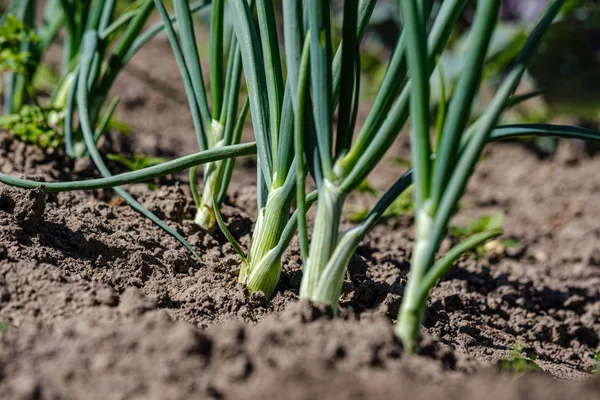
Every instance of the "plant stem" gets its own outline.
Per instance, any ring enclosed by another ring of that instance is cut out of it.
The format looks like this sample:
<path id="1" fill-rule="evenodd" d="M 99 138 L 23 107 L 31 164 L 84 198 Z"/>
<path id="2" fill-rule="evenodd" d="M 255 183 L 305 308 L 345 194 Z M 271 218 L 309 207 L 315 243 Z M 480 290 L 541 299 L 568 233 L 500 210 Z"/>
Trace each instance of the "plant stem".
<path id="1" fill-rule="evenodd" d="M 204 151 L 186 156 L 154 166 L 109 177 L 81 181 L 61 182 L 42 182 L 18 178 L 0 173 L 0 182 L 17 187 L 28 189 L 42 188 L 46 192 L 57 192 L 77 190 L 86 190 L 106 188 L 110 188 L 123 185 L 141 182 L 168 175 L 209 162 L 213 162 L 221 159 L 255 155 L 257 151 L 255 142 L 226 146 L 221 148 Z"/>
<path id="2" fill-rule="evenodd" d="M 396 335 L 401 339 L 405 352 L 412 354 L 417 350 L 417 346 L 420 336 L 420 328 L 423 315 L 423 309 L 414 301 L 403 301 L 400 312 L 398 321 L 395 328 Z M 415 285 L 411 285 L 409 284 L 404 295 L 411 298 L 416 298 L 416 288 L 412 289 Z"/>
<path id="3" fill-rule="evenodd" d="M 201 199 L 200 200 L 195 218 L 195 223 L 206 229 L 212 230 L 215 226 L 216 221 L 213 208 L 219 206 L 214 204 L 214 198 L 220 191 L 220 186 L 222 181 L 224 162 L 220 161 L 206 164 L 204 168 L 204 185 Z M 217 121 L 213 119 L 211 125 L 209 143 L 209 148 L 217 148 L 224 146 L 223 137 L 224 127 Z"/>
<path id="4" fill-rule="evenodd" d="M 420 289 L 422 285 L 422 281 L 429 266 L 425 264 L 426 255 L 429 244 L 431 230 L 433 219 L 429 214 L 428 209 L 432 202 L 428 201 L 418 213 L 416 217 L 416 226 L 415 243 L 411 259 L 410 279 L 407 284 L 398 318 L 398 322 L 396 328 L 396 334 L 400 337 L 407 352 L 412 353 L 416 350 L 420 337 L 420 326 L 423 318 L 424 310 L 424 299 L 420 302 Z"/>
<path id="5" fill-rule="evenodd" d="M 281 257 L 271 257 L 280 242 L 283 232 L 288 222 L 292 198 L 286 185 L 278 188 L 270 190 L 265 207 L 260 210 L 253 234 L 247 261 L 241 268 L 239 276 L 239 282 L 245 284 L 249 294 L 262 291 L 267 298 L 271 298 L 278 282 L 281 271 Z"/>
<path id="6" fill-rule="evenodd" d="M 361 226 L 357 226 L 342 235 L 323 271 L 315 291 L 310 298 L 314 302 L 327 304 L 331 305 L 334 311 L 337 311 L 341 291 L 344 279 L 344 275 L 347 269 L 348 265 L 360 242 L 364 236 L 364 232 Z"/>
<path id="7" fill-rule="evenodd" d="M 300 297 L 316 301 L 322 300 L 318 293 L 319 282 L 324 271 L 338 243 L 339 227 L 342 211 L 343 204 L 346 196 L 332 183 L 324 178 L 323 184 L 319 189 L 319 200 L 317 204 L 317 210 L 311 243 L 308 258 L 305 262 L 304 273 L 300 289 Z"/>
<path id="8" fill-rule="evenodd" d="M 211 171 L 208 175 L 208 180 L 205 180 L 202 195 L 197 210 L 194 221 L 196 224 L 209 231 L 214 229 L 216 221 L 214 214 L 215 205 L 212 198 L 212 194 L 216 187 L 218 182 L 216 179 L 217 174 L 215 173 L 217 168 L 216 164 L 208 164 L 207 169 Z"/>

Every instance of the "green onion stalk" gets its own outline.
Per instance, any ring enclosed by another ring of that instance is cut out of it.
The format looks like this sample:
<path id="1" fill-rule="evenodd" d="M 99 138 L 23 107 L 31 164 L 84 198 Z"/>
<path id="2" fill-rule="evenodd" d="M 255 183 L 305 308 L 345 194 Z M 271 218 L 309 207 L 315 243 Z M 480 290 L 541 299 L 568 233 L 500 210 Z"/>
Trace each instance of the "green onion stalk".
<path id="1" fill-rule="evenodd" d="M 216 223 L 214 208 L 219 206 L 213 203 L 215 189 L 222 181 L 223 162 L 219 162 L 207 164 L 204 168 L 204 184 L 201 197 L 196 203 L 197 209 L 196 215 L 194 220 L 196 224 L 207 229 L 213 229 Z M 210 133 L 209 148 L 213 148 L 225 145 L 223 138 L 223 127 L 218 121 L 213 120 L 210 127 Z M 194 189 L 197 186 L 193 185 Z M 195 179 L 195 172 L 193 176 Z M 195 196 L 197 198 L 197 191 Z"/>
<path id="2" fill-rule="evenodd" d="M 257 146 L 257 192 L 258 214 L 247 256 L 242 253 L 242 264 L 239 275 L 239 282 L 245 286 L 249 295 L 256 292 L 263 292 L 269 299 L 273 295 L 281 273 L 281 257 L 291 238 L 290 231 L 294 232 L 294 223 L 290 216 L 295 181 L 292 143 L 290 139 L 292 135 L 292 109 L 289 88 L 284 82 L 275 13 L 272 2 L 265 0 L 257 0 L 255 5 L 250 2 L 243 0 L 230 0 L 228 3 L 232 10 L 234 31 L 241 50 L 241 57 L 248 89 L 248 99 Z M 254 24 L 252 9 L 255 6 L 258 19 L 258 30 Z"/>

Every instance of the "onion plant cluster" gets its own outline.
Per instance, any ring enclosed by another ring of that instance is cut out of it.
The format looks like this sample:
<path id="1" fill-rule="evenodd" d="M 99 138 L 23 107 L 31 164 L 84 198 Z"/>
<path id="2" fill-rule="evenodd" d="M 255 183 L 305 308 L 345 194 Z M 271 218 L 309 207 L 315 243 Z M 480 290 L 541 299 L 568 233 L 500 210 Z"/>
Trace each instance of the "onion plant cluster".
<path id="1" fill-rule="evenodd" d="M 252 8 L 253 4 L 244 0 L 235 0 L 227 2 L 232 9 L 235 34 L 239 42 L 245 78 L 247 83 L 249 103 L 257 148 L 257 203 L 259 212 L 247 255 L 242 252 L 239 244 L 235 246 L 243 260 L 238 280 L 246 286 L 249 293 L 262 291 L 267 297 L 271 297 L 279 280 L 281 269 L 281 258 L 290 241 L 295 230 L 295 219 L 290 218 L 291 203 L 295 195 L 295 163 L 293 155 L 293 126 L 291 93 L 284 80 L 278 33 L 273 2 L 261 0 L 256 2 L 256 11 L 258 22 L 258 30 L 254 23 Z"/>
<path id="2" fill-rule="evenodd" d="M 255 5 L 258 22 L 258 30 L 253 21 L 253 1 L 230 0 L 228 5 L 232 8 L 235 32 L 240 44 L 243 68 L 248 88 L 249 101 L 257 147 L 257 199 L 259 212 L 247 257 L 240 251 L 243 261 L 238 281 L 245 285 L 249 294 L 261 291 L 270 299 L 279 280 L 283 252 L 287 248 L 299 221 L 304 221 L 307 206 L 315 200 L 319 193 L 301 194 L 301 199 L 297 198 L 296 182 L 297 168 L 305 162 L 294 150 L 294 133 L 298 124 L 306 125 L 311 133 L 321 117 L 330 120 L 332 114 L 319 109 L 320 104 L 315 103 L 315 110 L 307 101 L 299 113 L 296 105 L 301 54 L 309 28 L 304 17 L 307 9 L 321 3 L 324 8 L 330 8 L 330 3 L 291 1 L 283 2 L 284 52 L 279 51 L 281 42 L 272 1 L 257 0 Z M 352 28 L 357 40 L 363 37 L 376 2 L 372 0 L 362 0 L 358 6 L 357 17 Z M 343 69 L 342 57 L 343 49 L 340 45 L 329 66 L 329 72 L 334 90 L 341 88 L 340 82 L 347 77 Z M 297 209 L 290 217 L 291 205 L 296 196 Z M 329 43 L 330 36 L 323 36 L 322 41 Z M 283 64 L 287 70 L 287 77 L 283 72 Z M 241 249 L 236 243 L 234 248 Z"/>
<path id="3" fill-rule="evenodd" d="M 183 0 L 174 0 L 175 17 L 168 17 L 162 0 L 144 0 L 140 9 L 157 7 L 165 28 L 182 76 L 201 152 L 140 170 L 111 176 L 96 147 L 95 117 L 105 93 L 102 78 L 113 68 L 120 68 L 139 44 L 148 38 L 133 21 L 146 15 L 139 10 L 125 30 L 133 35 L 117 59 L 99 67 L 106 47 L 104 30 L 90 29 L 83 36 L 72 97 L 77 105 L 85 148 L 105 177 L 79 182 L 35 182 L 0 174 L 0 182 L 20 187 L 57 191 L 117 187 L 121 196 L 128 196 L 119 186 L 190 169 L 192 188 L 198 209 L 196 222 L 210 229 L 216 222 L 242 258 L 239 279 L 249 294 L 260 291 L 271 298 L 279 280 L 283 255 L 297 229 L 303 263 L 300 297 L 337 308 L 349 261 L 360 243 L 395 199 L 413 184 L 414 189 L 415 235 L 409 278 L 397 320 L 396 331 L 407 351 L 416 351 L 429 292 L 463 254 L 502 233 L 495 229 L 475 234 L 440 255 L 440 245 L 460 199 L 487 142 L 526 136 L 550 136 L 599 141 L 600 133 L 576 127 L 537 124 L 500 126 L 501 116 L 506 109 L 532 96 L 514 94 L 528 62 L 565 0 L 550 0 L 484 112 L 473 121 L 472 110 L 488 62 L 488 50 L 498 18 L 500 0 L 478 1 L 462 72 L 452 91 L 442 94 L 436 107 L 432 107 L 429 81 L 466 5 L 468 0 L 399 0 L 403 26 L 380 86 L 364 123 L 357 125 L 360 96 L 360 46 L 377 0 L 344 1 L 340 44 L 334 52 L 331 0 L 283 1 L 283 21 L 277 21 L 272 0 L 214 0 L 211 7 L 209 97 L 204 80 L 191 14 L 198 7 Z M 346 231 L 340 229 L 346 199 L 374 169 L 405 127 L 409 128 L 412 168 L 399 177 L 361 223 Z M 228 232 L 217 208 L 229 185 L 235 157 L 257 155 L 257 201 L 259 213 L 247 253 Z M 241 131 L 249 109 L 256 142 L 240 144 Z M 224 38 L 224 7 L 231 8 L 235 36 Z M 205 165 L 203 194 L 196 193 L 195 177 L 198 166 Z M 307 210 L 316 201 L 316 215 L 311 236 L 308 231 Z M 240 111 L 241 74 L 246 78 L 248 99 Z M 306 186 L 311 179 L 318 189 L 307 195 Z M 169 230 L 193 251 L 184 238 L 167 226 Z M 130 203 L 141 211 L 139 204 L 129 197 Z M 277 28 L 283 25 L 283 41 Z M 431 115 L 436 108 L 435 124 Z"/>
<path id="4" fill-rule="evenodd" d="M 30 0 L 13 0 L 5 15 L 4 27 L 10 27 L 17 20 L 17 29 L 6 30 L 4 37 L 20 39 L 18 47 L 20 65 L 12 64 L 5 74 L 4 101 L 4 126 L 35 134 L 48 134 L 55 138 L 59 137 L 64 144 L 66 154 L 72 158 L 90 157 L 102 175 L 110 177 L 110 173 L 97 149 L 97 144 L 108 128 L 120 98 L 115 97 L 108 101 L 110 92 L 119 74 L 134 55 L 152 38 L 175 20 L 176 16 L 166 16 L 167 25 L 160 23 L 144 29 L 154 8 L 153 0 L 144 0 L 117 14 L 117 0 L 48 0 L 42 9 L 42 2 Z M 50 97 L 49 104 L 40 105 L 32 84 L 36 72 L 51 44 L 57 41 L 60 29 L 64 29 L 62 70 L 60 78 Z M 190 250 L 195 252 L 186 240 L 177 232 L 144 207 L 122 188 L 115 188 L 118 194 L 126 200 L 130 205 L 176 238 Z M 209 1 L 196 1 L 187 8 L 191 14 L 205 7 Z M 41 12 L 43 16 L 41 25 L 35 26 L 36 16 Z M 21 29 L 32 34 L 15 36 Z M 51 141 L 55 146 L 59 144 L 59 139 Z M 49 141 L 45 140 L 36 144 L 41 145 Z"/>

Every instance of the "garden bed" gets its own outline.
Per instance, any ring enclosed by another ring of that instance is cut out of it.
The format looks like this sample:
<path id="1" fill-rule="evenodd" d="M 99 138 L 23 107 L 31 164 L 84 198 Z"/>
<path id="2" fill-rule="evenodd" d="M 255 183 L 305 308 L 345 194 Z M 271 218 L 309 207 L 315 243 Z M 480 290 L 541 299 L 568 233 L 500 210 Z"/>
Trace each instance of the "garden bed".
<path id="1" fill-rule="evenodd" d="M 0 335 L 0 392 L 7 398 L 252 398 L 269 395 L 284 398 L 388 398 L 393 392 L 411 398 L 472 398 L 507 399 L 524 398 L 571 399 L 600 398 L 600 380 L 589 375 L 595 362 L 588 356 L 599 347 L 600 325 L 600 158 L 582 154 L 566 141 L 553 159 L 540 159 L 521 144 L 492 144 L 472 180 L 454 224 L 465 224 L 472 218 L 501 212 L 505 213 L 505 236 L 517 245 L 488 251 L 484 258 L 466 257 L 433 291 L 429 302 L 422 356 L 405 356 L 393 329 L 409 266 L 413 235 L 411 214 L 388 219 L 369 234 L 351 262 L 342 295 L 341 318 L 331 321 L 331 311 L 297 301 L 301 270 L 297 241 L 285 254 L 282 278 L 272 302 L 255 295 L 248 302 L 237 282 L 239 258 L 221 234 L 210 235 L 192 223 L 193 202 L 181 175 L 161 180 L 156 191 L 142 184 L 129 187 L 145 206 L 178 229 L 203 256 L 201 264 L 175 240 L 132 210 L 110 190 L 49 194 L 0 186 L 0 322 L 7 324 Z M 130 140 L 113 133 L 107 146 L 146 155 L 179 156 L 194 151 L 196 142 L 188 112 L 178 92 L 167 86 L 180 82 L 165 39 L 150 44 L 135 58 L 116 86 L 122 98 L 120 117 L 132 125 L 134 134 Z M 0 132 L 0 172 L 48 180 L 85 179 L 94 176 L 93 168 L 84 162 L 68 163 L 60 152 L 48 154 Z M 255 191 L 256 172 L 251 161 L 239 160 L 222 215 L 233 234 L 246 249 L 256 216 Z M 404 171 L 390 160 L 409 156 L 406 136 L 389 151 L 389 162 L 382 162 L 369 180 L 373 187 L 383 189 Z M 525 376 L 499 375 L 498 361 L 511 359 L 517 345 L 545 372 Z M 356 194 L 351 203 L 358 209 L 375 201 L 369 194 Z M 150 89 L 147 80 L 159 80 Z"/>

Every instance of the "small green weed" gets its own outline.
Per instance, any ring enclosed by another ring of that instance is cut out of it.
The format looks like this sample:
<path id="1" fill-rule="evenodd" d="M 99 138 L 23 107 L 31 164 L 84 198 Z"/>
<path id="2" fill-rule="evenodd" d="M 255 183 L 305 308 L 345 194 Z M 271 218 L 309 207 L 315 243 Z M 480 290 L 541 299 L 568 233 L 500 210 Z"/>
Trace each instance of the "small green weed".
<path id="1" fill-rule="evenodd" d="M 500 240 L 500 243 L 504 246 L 508 248 L 516 248 L 520 246 L 520 242 L 516 239 L 512 238 L 506 238 L 508 239 L 504 239 Z"/>
<path id="2" fill-rule="evenodd" d="M 38 106 L 24 105 L 18 113 L 0 116 L 0 128 L 12 133 L 16 137 L 26 143 L 36 145 L 43 149 L 56 148 L 63 143 L 63 138 L 57 129 L 59 124 L 62 120 L 61 111 L 53 108 L 42 108 Z"/>
<path id="3" fill-rule="evenodd" d="M 487 230 L 501 228 L 503 227 L 504 219 L 504 213 L 499 213 L 489 216 L 482 216 L 482 217 L 470 220 L 466 226 L 450 226 L 450 234 L 454 237 L 459 238 L 463 238 L 474 234 L 483 232 Z"/>
<path id="4" fill-rule="evenodd" d="M 121 134 L 126 136 L 130 136 L 133 132 L 133 128 L 128 123 L 123 120 L 120 119 L 113 116 L 110 120 L 108 124 L 108 129 L 111 129 L 116 131 Z"/>
<path id="5" fill-rule="evenodd" d="M 131 171 L 135 171 L 143 169 L 149 167 L 162 164 L 167 161 L 167 157 L 152 157 L 141 155 L 134 155 L 131 157 L 126 157 L 122 155 L 116 154 L 107 154 L 107 158 L 124 166 Z M 147 182 L 148 187 L 152 190 L 156 190 L 157 186 L 154 182 Z"/>
<path id="6" fill-rule="evenodd" d="M 27 75 L 28 68 L 30 67 L 30 54 L 21 50 L 23 42 L 34 42 L 39 40 L 33 30 L 27 28 L 18 18 L 13 15 L 8 15 L 3 26 L 0 26 L 0 69 L 3 73 L 9 71 L 25 75 Z"/>
<path id="7" fill-rule="evenodd" d="M 4 333 L 8 331 L 10 327 L 8 323 L 0 322 L 0 333 Z"/>
<path id="8" fill-rule="evenodd" d="M 465 226 L 451 226 L 449 229 L 449 235 L 456 239 L 462 240 L 475 234 L 478 234 L 490 230 L 503 228 L 504 220 L 504 215 L 502 212 L 489 216 L 484 216 L 470 220 Z M 486 251 L 484 245 L 480 245 L 474 249 L 475 252 L 479 260 L 483 259 L 486 254 Z M 518 242 L 514 241 L 514 244 L 510 239 L 506 241 L 506 245 L 503 241 L 502 244 L 508 247 L 517 246 Z"/>
<path id="9" fill-rule="evenodd" d="M 510 358 L 504 359 L 499 362 L 500 371 L 503 373 L 524 373 L 534 371 L 542 371 L 542 368 L 535 362 L 538 357 L 534 351 L 526 352 L 523 349 L 520 344 L 515 344 L 513 347 L 512 353 Z"/>
<path id="10" fill-rule="evenodd" d="M 595 361 L 595 365 L 593 369 L 591 371 L 593 374 L 600 375 L 600 350 L 598 351 L 592 350 L 592 353 L 588 356 Z"/>
<path id="11" fill-rule="evenodd" d="M 397 197 L 397 198 L 387 209 L 382 216 L 382 220 L 400 216 L 414 211 L 412 189 L 410 188 Z M 354 211 L 347 216 L 348 220 L 354 223 L 359 223 L 365 220 L 371 209 L 366 208 L 360 210 Z M 381 195 L 380 191 L 377 191 L 369 186 L 368 185 L 366 190 L 363 182 L 361 192 L 365 193 L 365 192 L 377 195 Z"/>
<path id="12" fill-rule="evenodd" d="M 358 186 L 356 190 L 360 193 L 379 194 L 379 192 L 371 186 L 367 179 L 364 179 Z"/>
<path id="13" fill-rule="evenodd" d="M 136 171 L 145 168 L 161 164 L 167 161 L 167 157 L 152 157 L 140 155 L 134 155 L 131 157 L 126 157 L 122 155 L 116 154 L 107 154 L 107 158 L 120 164 L 124 166 L 132 171 Z"/>

